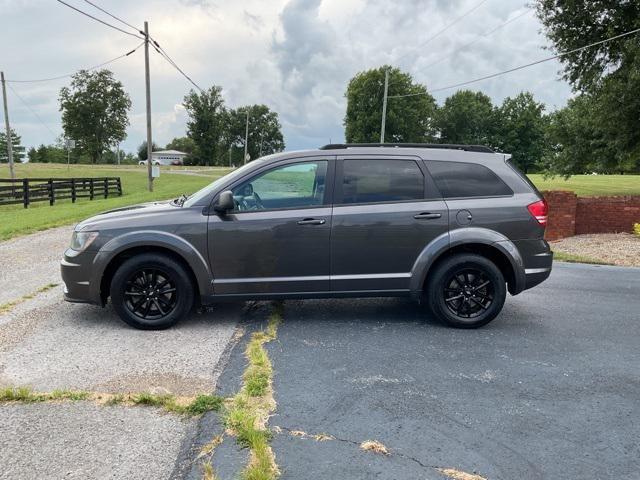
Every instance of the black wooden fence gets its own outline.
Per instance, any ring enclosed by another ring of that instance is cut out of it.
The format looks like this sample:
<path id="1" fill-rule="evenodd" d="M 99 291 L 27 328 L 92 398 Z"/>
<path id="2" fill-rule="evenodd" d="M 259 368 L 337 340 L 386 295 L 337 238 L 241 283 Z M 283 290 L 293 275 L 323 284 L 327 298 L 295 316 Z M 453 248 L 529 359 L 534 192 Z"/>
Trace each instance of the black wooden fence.
<path id="1" fill-rule="evenodd" d="M 31 203 L 43 201 L 48 201 L 51 206 L 58 200 L 69 199 L 74 203 L 78 198 L 88 198 L 92 201 L 96 198 L 107 198 L 111 196 L 122 196 L 122 190 L 120 177 L 98 177 L 96 178 L 44 178 L 0 179 L 0 205 L 23 204 L 24 208 L 28 208 Z"/>

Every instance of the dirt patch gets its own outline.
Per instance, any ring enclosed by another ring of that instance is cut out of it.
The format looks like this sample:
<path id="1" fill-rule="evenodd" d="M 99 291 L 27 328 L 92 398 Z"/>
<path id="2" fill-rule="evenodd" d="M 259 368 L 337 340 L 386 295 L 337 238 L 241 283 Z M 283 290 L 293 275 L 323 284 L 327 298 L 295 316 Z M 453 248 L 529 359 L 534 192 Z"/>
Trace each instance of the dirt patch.
<path id="1" fill-rule="evenodd" d="M 574 236 L 550 243 L 553 251 L 590 260 L 621 266 L 629 266 L 640 267 L 640 237 L 627 233 L 620 233 L 616 234 L 590 234 Z"/>

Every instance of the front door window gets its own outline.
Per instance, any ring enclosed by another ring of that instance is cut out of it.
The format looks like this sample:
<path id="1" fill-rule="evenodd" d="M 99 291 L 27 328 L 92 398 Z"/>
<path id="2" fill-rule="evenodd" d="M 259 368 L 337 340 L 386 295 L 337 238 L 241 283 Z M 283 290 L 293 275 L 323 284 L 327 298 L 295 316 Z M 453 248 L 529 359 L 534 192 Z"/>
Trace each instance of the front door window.
<path id="1" fill-rule="evenodd" d="M 297 209 L 323 205 L 327 170 L 327 161 L 315 161 L 285 165 L 275 168 L 250 179 L 233 189 L 233 193 L 237 212 L 279 209 Z"/>

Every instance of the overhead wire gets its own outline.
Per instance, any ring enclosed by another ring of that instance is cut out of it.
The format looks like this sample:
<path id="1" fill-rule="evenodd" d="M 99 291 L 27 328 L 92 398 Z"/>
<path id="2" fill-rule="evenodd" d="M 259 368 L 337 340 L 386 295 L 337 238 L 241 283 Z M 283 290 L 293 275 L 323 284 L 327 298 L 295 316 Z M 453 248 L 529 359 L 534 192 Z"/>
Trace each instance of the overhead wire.
<path id="1" fill-rule="evenodd" d="M 104 25 L 128 35 L 141 39 L 144 38 L 140 36 L 127 31 L 98 18 L 62 0 L 55 0 L 60 3 L 76 11 L 81 14 L 90 18 Z"/>
<path id="2" fill-rule="evenodd" d="M 580 47 L 532 62 L 509 69 L 481 77 L 466 81 L 433 89 L 428 92 L 423 92 L 410 94 L 396 95 L 391 95 L 387 98 L 402 98 L 429 94 L 468 85 L 517 71 L 549 61 L 556 59 L 575 53 L 621 38 L 640 32 L 640 28 L 639 28 L 621 34 Z"/>
<path id="3" fill-rule="evenodd" d="M 149 40 L 156 52 L 170 64 L 192 84 L 201 92 L 204 90 L 187 74 L 178 65 L 160 45 L 153 37 L 149 36 Z M 135 26 L 103 8 L 90 0 L 83 0 L 88 4 L 128 27 L 135 30 L 144 36 L 142 37 L 135 36 L 144 40 L 145 33 Z M 106 23 L 67 4 L 61 0 L 57 0 L 86 15 L 103 23 Z M 130 35 L 132 34 L 110 24 L 106 24 Z"/>
<path id="4" fill-rule="evenodd" d="M 70 77 L 74 75 L 75 73 L 71 73 L 53 77 L 36 79 L 7 79 L 6 82 L 11 83 L 35 83 L 51 81 L 57 80 Z M 106 61 L 97 65 L 84 69 L 78 69 L 81 70 L 92 71 L 112 63 L 116 61 L 126 57 L 132 54 L 140 48 L 144 43 L 144 41 L 137 46 L 133 49 L 128 52 Z"/>
<path id="5" fill-rule="evenodd" d="M 412 51 L 407 52 L 394 60 L 396 63 L 400 63 L 401 60 L 415 53 L 415 50 L 423 47 L 427 45 L 460 21 L 472 13 L 479 8 L 489 0 L 482 0 L 470 9 L 446 25 L 442 29 L 438 31 L 426 40 L 413 47 Z"/>
<path id="6" fill-rule="evenodd" d="M 531 13 L 531 9 L 527 7 L 527 10 L 503 23 L 492 29 L 480 35 L 472 41 L 471 41 L 456 48 L 450 52 L 446 55 L 441 57 L 437 60 L 419 69 L 419 71 L 423 71 L 428 69 L 438 64 L 447 59 L 452 57 L 458 52 L 476 43 L 482 39 L 486 38 L 502 28 L 512 23 L 526 15 Z"/>
<path id="7" fill-rule="evenodd" d="M 137 32 L 144 35 L 144 32 L 139 28 L 134 26 L 122 19 L 106 10 L 98 5 L 97 5 L 89 0 L 84 0 L 85 2 L 104 13 L 114 19 L 127 26 L 131 28 Z"/>
<path id="8" fill-rule="evenodd" d="M 52 130 L 42 119 L 37 113 L 17 92 L 13 87 L 9 84 L 10 89 L 15 95 L 31 112 L 36 118 L 51 134 L 54 139 L 58 138 Z"/>

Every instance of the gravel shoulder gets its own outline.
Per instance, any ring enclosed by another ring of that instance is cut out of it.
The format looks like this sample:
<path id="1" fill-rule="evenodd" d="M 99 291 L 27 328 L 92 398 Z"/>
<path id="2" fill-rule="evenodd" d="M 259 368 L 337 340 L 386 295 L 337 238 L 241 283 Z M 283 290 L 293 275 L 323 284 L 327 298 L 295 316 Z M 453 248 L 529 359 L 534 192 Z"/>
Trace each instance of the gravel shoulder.
<path id="1" fill-rule="evenodd" d="M 64 226 L 0 242 L 0 305 L 13 301 L 30 294 L 49 283 L 60 283 L 60 262 L 62 254 L 69 244 L 74 226 Z"/>
<path id="2" fill-rule="evenodd" d="M 97 406 L 87 402 L 51 404 L 10 404 L 0 405 L 0 478 L 15 480 L 40 478 L 57 479 L 148 479 L 169 478 L 180 448 L 180 438 L 184 437 L 193 426 L 195 421 L 164 414 L 150 408 L 133 408 Z"/>
<path id="3" fill-rule="evenodd" d="M 553 251 L 580 257 L 582 257 L 614 265 L 625 266 L 640 267 L 640 237 L 627 233 L 620 233 L 616 234 L 596 234 L 578 235 L 550 243 Z"/>

